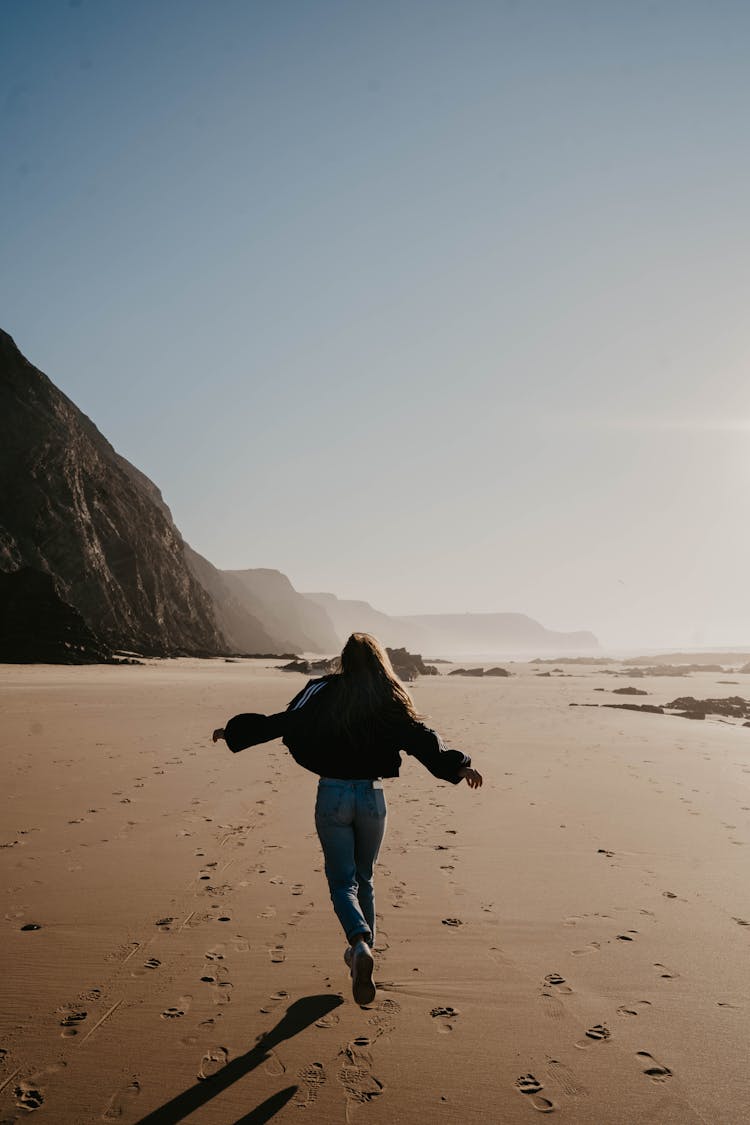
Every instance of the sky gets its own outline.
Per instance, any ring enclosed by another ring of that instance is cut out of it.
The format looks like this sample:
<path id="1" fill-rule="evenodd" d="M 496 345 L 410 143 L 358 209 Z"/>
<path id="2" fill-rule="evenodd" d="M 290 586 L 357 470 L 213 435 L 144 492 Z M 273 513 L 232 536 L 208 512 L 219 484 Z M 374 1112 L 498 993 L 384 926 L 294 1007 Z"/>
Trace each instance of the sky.
<path id="1" fill-rule="evenodd" d="M 158 484 L 186 540 L 220 568 L 275 567 L 300 589 L 362 599 L 389 613 L 522 611 L 554 629 L 592 629 L 606 648 L 750 645 L 750 378 L 750 144 L 750 6 L 742 0 L 493 0 L 263 0 L 70 0 L 0 0 L 0 327 L 89 416 L 116 448 Z"/>

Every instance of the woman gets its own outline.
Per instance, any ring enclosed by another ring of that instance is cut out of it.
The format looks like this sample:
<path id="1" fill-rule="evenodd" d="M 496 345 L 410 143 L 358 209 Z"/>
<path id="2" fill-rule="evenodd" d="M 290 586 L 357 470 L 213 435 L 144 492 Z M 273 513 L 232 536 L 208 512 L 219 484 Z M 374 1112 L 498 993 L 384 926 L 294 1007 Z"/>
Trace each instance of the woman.
<path id="1" fill-rule="evenodd" d="M 280 736 L 298 763 L 320 776 L 314 817 L 325 860 L 325 871 L 335 911 L 349 943 L 344 956 L 351 973 L 354 1000 L 361 1005 L 372 1003 L 375 997 L 372 948 L 375 938 L 373 870 L 385 832 L 387 814 L 382 779 L 399 776 L 401 750 L 414 756 L 436 777 L 457 784 L 464 779 L 471 788 L 482 786 L 482 775 L 472 768 L 469 756 L 444 747 L 438 735 L 421 722 L 410 697 L 395 675 L 387 654 L 376 639 L 364 632 L 351 634 L 340 657 L 340 672 L 309 681 L 284 712 L 269 716 L 254 714 L 238 715 L 213 733 L 213 740 L 225 739 L 232 753 Z"/>

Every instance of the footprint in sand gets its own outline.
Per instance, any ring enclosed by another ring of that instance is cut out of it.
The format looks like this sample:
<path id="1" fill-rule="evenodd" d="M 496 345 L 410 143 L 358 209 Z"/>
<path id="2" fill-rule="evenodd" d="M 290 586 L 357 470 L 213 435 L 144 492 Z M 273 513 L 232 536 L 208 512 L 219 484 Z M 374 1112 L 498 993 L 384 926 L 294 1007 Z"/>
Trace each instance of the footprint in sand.
<path id="1" fill-rule="evenodd" d="M 192 995 L 186 995 L 178 998 L 177 1005 L 166 1008 L 161 1014 L 161 1018 L 165 1020 L 172 1020 L 182 1018 L 190 1009 L 192 999 Z"/>
<path id="2" fill-rule="evenodd" d="M 680 974 L 668 968 L 660 963 L 654 963 L 654 967 L 659 970 L 659 974 L 662 979 L 675 979 L 679 978 Z"/>
<path id="3" fill-rule="evenodd" d="M 286 954 L 283 946 L 276 946 L 268 950 L 271 963 L 277 964 L 285 961 Z"/>
<path id="4" fill-rule="evenodd" d="M 529 1073 L 520 1077 L 516 1081 L 515 1086 L 518 1092 L 525 1096 L 533 1107 L 540 1112 L 548 1113 L 553 1111 L 555 1107 L 554 1103 L 549 1099 L 541 1095 L 540 1092 L 543 1088 L 542 1084 L 534 1075 Z"/>
<path id="5" fill-rule="evenodd" d="M 669 1079 L 672 1075 L 672 1071 L 666 1066 L 657 1061 L 649 1052 L 643 1051 L 638 1051 L 637 1056 L 644 1065 L 643 1073 L 651 1078 L 654 1082 L 663 1082 Z"/>
<path id="6" fill-rule="evenodd" d="M 592 941 L 587 946 L 571 951 L 573 955 L 579 956 L 598 951 L 600 948 L 600 943 L 596 941 Z"/>
<path id="7" fill-rule="evenodd" d="M 587 1049 L 596 1043 L 607 1041 L 611 1038 L 611 1033 L 607 1026 L 602 1024 L 597 1024 L 589 1028 L 585 1033 L 586 1038 L 576 1042 L 575 1046 L 580 1049 Z"/>
<path id="8" fill-rule="evenodd" d="M 322 1029 L 328 1029 L 335 1026 L 340 1022 L 340 1016 L 336 1013 L 329 1013 L 315 1022 L 315 1027 Z"/>
<path id="9" fill-rule="evenodd" d="M 373 947 L 374 951 L 381 954 L 386 952 L 389 948 L 388 935 L 378 928 L 376 936 L 376 941 Z"/>
<path id="10" fill-rule="evenodd" d="M 369 1017 L 368 1023 L 376 1029 L 376 1038 L 386 1034 L 393 1030 L 395 1023 L 394 1017 L 401 1011 L 401 1006 L 397 1001 L 391 998 L 387 998 L 377 1004 L 376 1010 L 373 1015 Z"/>
<path id="11" fill-rule="evenodd" d="M 224 960 L 225 954 L 225 945 L 218 943 L 210 948 L 204 955 L 207 961 L 219 961 Z"/>
<path id="12" fill-rule="evenodd" d="M 226 1048 L 222 1046 L 215 1046 L 208 1049 L 202 1058 L 199 1070 L 197 1076 L 199 1080 L 205 1080 L 209 1079 L 219 1072 L 227 1063 L 229 1059 L 229 1054 Z"/>
<path id="13" fill-rule="evenodd" d="M 299 1107 L 306 1108 L 313 1104 L 321 1087 L 326 1081 L 327 1077 L 323 1064 L 319 1062 L 314 1062 L 302 1068 L 297 1075 L 301 1085 L 294 1104 Z"/>
<path id="14" fill-rule="evenodd" d="M 280 1004 L 288 1000 L 289 996 L 288 992 L 282 989 L 272 994 L 260 1010 L 261 1014 L 267 1014 Z"/>
<path id="15" fill-rule="evenodd" d="M 226 969 L 221 969 L 217 974 L 215 979 L 209 982 L 212 987 L 212 1002 L 216 1005 L 229 1004 L 231 1001 L 231 990 L 234 988 L 233 983 L 220 974 L 226 973 Z M 210 977 L 210 973 L 205 975 Z"/>
<path id="16" fill-rule="evenodd" d="M 102 1116 L 104 1120 L 116 1120 L 129 1113 L 135 1100 L 140 1093 L 141 1088 L 138 1079 L 134 1077 L 131 1082 L 113 1095 L 108 1104 Z"/>
<path id="17" fill-rule="evenodd" d="M 304 884 L 294 884 L 291 889 L 291 895 L 297 896 L 301 895 L 304 891 Z"/>
<path id="18" fill-rule="evenodd" d="M 274 1051 L 269 1050 L 263 1064 L 264 1070 L 270 1075 L 276 1077 L 286 1073 L 286 1067 L 278 1056 Z"/>
<path id="19" fill-rule="evenodd" d="M 232 939 L 232 943 L 235 951 L 241 953 L 247 953 L 250 949 L 249 941 L 242 935 L 236 934 Z"/>
<path id="20" fill-rule="evenodd" d="M 60 1025 L 63 1029 L 61 1036 L 67 1038 L 75 1037 L 78 1033 L 78 1025 L 87 1019 L 87 1013 L 85 1010 L 72 1007 L 67 1007 L 59 1010 L 62 1016 L 60 1021 Z"/>
<path id="21" fill-rule="evenodd" d="M 632 942 L 634 938 L 639 932 L 636 930 L 629 930 L 617 935 L 617 940 L 622 941 L 628 942 Z"/>
<path id="22" fill-rule="evenodd" d="M 464 924 L 461 919 L 453 917 L 450 918 L 442 919 L 442 924 L 451 927 L 458 927 Z"/>
<path id="23" fill-rule="evenodd" d="M 455 1022 L 459 1014 L 459 1011 L 449 1006 L 439 1006 L 431 1009 L 430 1015 L 436 1020 L 436 1028 L 438 1032 L 445 1034 L 453 1031 Z"/>
<path id="24" fill-rule="evenodd" d="M 383 1093 L 384 1084 L 372 1074 L 372 1057 L 369 1050 L 371 1044 L 369 1037 L 361 1036 L 348 1043 L 339 1054 L 341 1062 L 337 1075 L 338 1080 L 346 1092 L 347 1098 L 346 1120 L 350 1121 L 354 1105 L 369 1102 Z"/>
<path id="25" fill-rule="evenodd" d="M 631 1017 L 638 1016 L 640 1013 L 638 1009 L 644 1007 L 650 1007 L 652 1002 L 645 1000 L 640 1000 L 633 1003 L 631 1006 L 623 1005 L 617 1008 L 617 1014 L 624 1017 Z"/>
<path id="26" fill-rule="evenodd" d="M 561 994 L 571 994 L 573 990 L 566 982 L 565 978 L 560 974 L 556 972 L 552 972 L 545 975 L 544 980 L 545 985 L 553 987 L 556 993 Z"/>
<path id="27" fill-rule="evenodd" d="M 133 970 L 131 974 L 134 977 L 139 977 L 144 976 L 160 967 L 161 961 L 154 957 L 150 957 L 144 962 L 142 967 Z"/>
<path id="28" fill-rule="evenodd" d="M 44 1103 L 44 1094 L 35 1083 L 28 1081 L 21 1081 L 14 1088 L 14 1093 L 17 1107 L 25 1110 L 29 1112 L 39 1109 Z"/>

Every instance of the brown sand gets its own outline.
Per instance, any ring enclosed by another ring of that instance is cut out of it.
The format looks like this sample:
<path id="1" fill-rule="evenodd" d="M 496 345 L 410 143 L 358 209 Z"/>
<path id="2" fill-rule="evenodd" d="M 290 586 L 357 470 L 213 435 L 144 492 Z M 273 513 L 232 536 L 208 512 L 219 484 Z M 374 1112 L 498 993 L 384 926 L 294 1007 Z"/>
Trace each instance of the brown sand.
<path id="1" fill-rule="evenodd" d="M 399 781 L 387 782 L 391 822 L 378 873 L 379 996 L 372 1009 L 358 1010 L 348 992 L 341 934 L 330 906 L 312 821 L 315 778 L 298 768 L 278 742 L 235 756 L 209 741 L 211 729 L 239 710 L 277 710 L 300 688 L 301 678 L 251 663 L 179 661 L 136 668 L 0 668 L 3 725 L 0 764 L 3 996 L 0 1036 L 0 1122 L 11 1122 L 35 1111 L 55 1125 L 101 1121 L 254 1125 L 268 1120 L 393 1125 L 532 1122 L 544 1110 L 581 1125 L 737 1125 L 750 1119 L 746 1060 L 750 1007 L 750 730 L 653 715 L 567 706 L 611 698 L 592 689 L 617 685 L 595 668 L 564 678 L 539 678 L 525 666 L 511 680 L 421 680 L 413 689 L 417 704 L 451 743 L 471 752 L 486 778 L 480 793 L 439 783 L 408 758 Z M 719 695 L 714 674 L 683 680 L 638 680 L 657 703 L 678 694 Z"/>

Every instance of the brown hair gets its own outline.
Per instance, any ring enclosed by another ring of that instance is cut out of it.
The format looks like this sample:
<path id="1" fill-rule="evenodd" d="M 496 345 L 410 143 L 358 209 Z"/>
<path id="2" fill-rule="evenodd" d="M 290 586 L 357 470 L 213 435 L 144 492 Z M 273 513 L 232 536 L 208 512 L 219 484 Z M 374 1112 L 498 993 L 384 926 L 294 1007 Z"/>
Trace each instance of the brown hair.
<path id="1" fill-rule="evenodd" d="M 346 736 L 355 737 L 359 734 L 380 733 L 405 719 L 418 721 L 419 717 L 411 697 L 396 676 L 387 653 L 377 639 L 367 633 L 353 633 L 347 640 L 340 657 L 340 672 L 336 679 L 336 704 L 332 723 Z"/>

